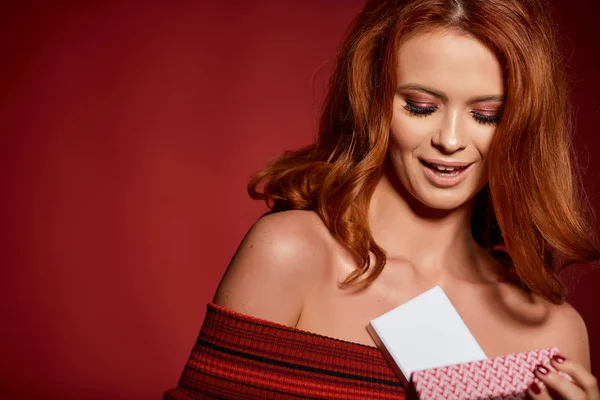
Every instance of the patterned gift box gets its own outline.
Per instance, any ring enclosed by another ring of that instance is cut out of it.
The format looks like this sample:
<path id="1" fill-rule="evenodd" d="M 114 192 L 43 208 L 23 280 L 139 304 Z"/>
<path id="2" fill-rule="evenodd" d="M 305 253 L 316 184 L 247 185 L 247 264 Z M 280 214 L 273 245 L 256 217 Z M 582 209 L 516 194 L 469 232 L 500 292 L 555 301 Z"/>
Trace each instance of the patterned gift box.
<path id="1" fill-rule="evenodd" d="M 477 361 L 412 372 L 411 377 L 412 387 L 420 400 L 474 400 L 489 399 L 500 400 L 527 399 L 526 391 L 534 380 L 543 389 L 543 383 L 536 378 L 532 370 L 538 365 L 543 365 L 552 369 L 550 359 L 560 351 L 556 347 L 511 354 L 504 356 Z"/>

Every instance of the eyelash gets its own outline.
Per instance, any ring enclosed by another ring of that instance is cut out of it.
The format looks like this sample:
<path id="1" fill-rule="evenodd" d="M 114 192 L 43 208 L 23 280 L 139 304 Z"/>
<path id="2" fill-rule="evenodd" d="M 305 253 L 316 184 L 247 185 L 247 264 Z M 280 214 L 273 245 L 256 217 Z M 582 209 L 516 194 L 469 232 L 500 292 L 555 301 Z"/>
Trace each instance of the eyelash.
<path id="1" fill-rule="evenodd" d="M 409 102 L 402 107 L 412 115 L 420 117 L 423 117 L 431 114 L 437 110 L 437 106 L 419 107 Z M 502 116 L 501 112 L 493 116 L 489 116 L 480 114 L 474 111 L 471 112 L 476 122 L 483 124 L 496 124 L 500 122 Z"/>

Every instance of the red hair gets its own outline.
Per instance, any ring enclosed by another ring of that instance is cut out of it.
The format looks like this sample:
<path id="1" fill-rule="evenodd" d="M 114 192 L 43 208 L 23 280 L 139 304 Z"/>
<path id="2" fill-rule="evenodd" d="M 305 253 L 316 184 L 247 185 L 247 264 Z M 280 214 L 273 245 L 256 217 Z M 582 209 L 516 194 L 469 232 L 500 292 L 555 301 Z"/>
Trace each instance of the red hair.
<path id="1" fill-rule="evenodd" d="M 247 188 L 252 198 L 265 200 L 272 212 L 292 209 L 315 210 L 333 236 L 353 254 L 359 265 L 341 285 L 367 286 L 380 274 L 386 262 L 385 251 L 375 243 L 369 227 L 368 212 L 370 198 L 382 174 L 386 158 L 396 80 L 397 55 L 400 44 L 411 35 L 438 28 L 458 30 L 477 39 L 495 53 L 503 69 L 506 97 L 503 116 L 492 141 L 489 158 L 489 185 L 477 195 L 472 218 L 473 237 L 488 250 L 504 240 L 511 265 L 521 281 L 528 289 L 555 303 L 561 303 L 567 293 L 558 275 L 564 264 L 559 261 L 564 258 L 574 261 L 598 262 L 600 253 L 594 244 L 589 207 L 582 197 L 572 161 L 570 113 L 561 57 L 556 47 L 547 4 L 541 0 L 369 0 L 358 16 L 340 51 L 321 115 L 318 138 L 313 145 L 296 151 L 290 151 L 254 175 Z M 369 251 L 375 255 L 375 264 L 370 266 Z"/>

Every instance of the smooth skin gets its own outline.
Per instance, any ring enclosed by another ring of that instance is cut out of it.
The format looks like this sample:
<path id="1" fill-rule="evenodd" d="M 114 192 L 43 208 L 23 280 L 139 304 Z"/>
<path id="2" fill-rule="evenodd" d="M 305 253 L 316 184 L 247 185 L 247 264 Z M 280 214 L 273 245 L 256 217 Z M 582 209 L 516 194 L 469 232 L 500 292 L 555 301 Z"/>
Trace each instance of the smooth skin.
<path id="1" fill-rule="evenodd" d="M 470 227 L 473 198 L 487 183 L 489 147 L 502 111 L 503 87 L 501 68 L 493 53 L 475 39 L 455 31 L 437 30 L 412 37 L 400 45 L 397 78 L 386 170 L 372 197 L 369 210 L 370 227 L 375 240 L 387 253 L 387 263 L 381 275 L 365 290 L 342 289 L 339 285 L 356 266 L 355 260 L 331 235 L 315 212 L 292 210 L 264 216 L 250 229 L 235 254 L 218 288 L 214 302 L 234 311 L 338 339 L 375 346 L 366 329 L 370 320 L 394 308 L 436 285 L 442 287 L 488 357 L 558 345 L 566 361 L 559 366 L 574 378 L 574 383 L 552 372 L 541 377 L 550 390 L 563 394 L 565 399 L 599 399 L 597 382 L 591 374 L 587 329 L 581 317 L 570 304 L 554 305 L 521 289 L 512 276 L 472 239 Z M 428 179 L 421 162 L 422 158 L 474 163 L 464 182 L 452 187 L 438 187 Z M 528 392 L 533 398 L 549 399 L 548 389 L 536 395 L 531 388 Z"/>

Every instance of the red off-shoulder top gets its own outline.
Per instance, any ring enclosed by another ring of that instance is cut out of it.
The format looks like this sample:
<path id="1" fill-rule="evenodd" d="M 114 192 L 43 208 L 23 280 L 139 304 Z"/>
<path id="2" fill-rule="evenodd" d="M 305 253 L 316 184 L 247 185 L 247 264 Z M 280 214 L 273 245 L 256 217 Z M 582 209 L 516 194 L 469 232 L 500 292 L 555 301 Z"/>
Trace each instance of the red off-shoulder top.
<path id="1" fill-rule="evenodd" d="M 241 314 L 211 303 L 207 307 L 207 312 L 203 326 L 176 388 L 167 391 L 164 395 L 164 400 L 203 399 L 343 399 L 347 400 L 362 399 L 385 400 L 392 399 L 405 400 L 405 390 L 382 354 L 377 348 L 327 337 Z"/>

